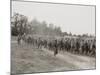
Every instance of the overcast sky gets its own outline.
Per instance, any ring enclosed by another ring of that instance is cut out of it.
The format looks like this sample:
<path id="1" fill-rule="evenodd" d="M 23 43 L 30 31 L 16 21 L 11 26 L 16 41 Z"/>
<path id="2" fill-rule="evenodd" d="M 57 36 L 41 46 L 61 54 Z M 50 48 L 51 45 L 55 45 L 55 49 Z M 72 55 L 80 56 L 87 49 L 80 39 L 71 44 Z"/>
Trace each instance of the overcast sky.
<path id="1" fill-rule="evenodd" d="M 49 24 L 50 23 L 52 23 L 57 26 L 60 26 L 63 32 L 72 32 L 74 34 L 82 34 L 86 33 L 94 35 L 95 33 L 95 7 L 93 6 L 86 6 L 72 5 L 56 4 L 39 3 L 29 2 L 23 2 L 13 1 L 12 4 L 12 16 L 14 12 L 16 12 L 24 15 L 27 16 L 30 21 L 35 18 L 40 21 L 45 21 Z"/>

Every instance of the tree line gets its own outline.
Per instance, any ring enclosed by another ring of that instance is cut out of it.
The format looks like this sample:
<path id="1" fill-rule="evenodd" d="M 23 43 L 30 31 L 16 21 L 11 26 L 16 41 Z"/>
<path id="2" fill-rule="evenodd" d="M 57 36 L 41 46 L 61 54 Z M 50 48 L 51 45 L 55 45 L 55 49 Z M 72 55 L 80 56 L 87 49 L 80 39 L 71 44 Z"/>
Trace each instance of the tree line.
<path id="1" fill-rule="evenodd" d="M 35 18 L 31 21 L 29 23 L 28 18 L 28 17 L 24 15 L 18 13 L 14 13 L 14 14 L 11 18 L 11 35 L 14 36 L 18 36 L 19 34 L 22 35 L 25 33 L 28 34 L 32 34 L 36 35 L 34 34 L 43 35 L 58 36 L 73 36 L 84 37 L 88 37 L 90 36 L 88 34 L 84 34 L 80 35 L 73 34 L 70 32 L 71 33 L 66 32 L 62 32 L 61 27 L 57 26 L 52 23 L 48 24 L 47 23 L 46 21 L 42 21 L 42 22 L 39 21 Z M 91 38 L 93 36 L 91 35 L 90 35 Z"/>
<path id="2" fill-rule="evenodd" d="M 16 36 L 20 34 L 23 35 L 24 33 L 29 34 L 33 34 L 46 35 L 55 36 L 53 35 L 60 36 L 61 36 L 62 32 L 60 27 L 55 26 L 53 23 L 47 24 L 47 22 L 45 21 L 41 22 L 36 19 L 33 19 L 30 23 L 28 20 L 27 16 L 22 15 L 18 13 L 16 13 L 12 16 L 14 17 L 11 17 L 11 34 L 14 36 Z"/>

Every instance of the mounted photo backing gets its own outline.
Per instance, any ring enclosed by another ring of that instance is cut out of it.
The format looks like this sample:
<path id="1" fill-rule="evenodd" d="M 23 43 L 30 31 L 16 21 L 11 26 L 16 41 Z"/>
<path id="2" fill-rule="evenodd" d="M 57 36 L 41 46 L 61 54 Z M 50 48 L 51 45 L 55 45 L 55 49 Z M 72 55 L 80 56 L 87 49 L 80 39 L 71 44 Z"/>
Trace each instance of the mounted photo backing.
<path id="1" fill-rule="evenodd" d="M 96 26 L 96 6 L 94 5 L 86 5 L 58 3 L 41 2 L 31 1 L 12 1 L 11 4 L 11 74 L 28 74 L 35 73 L 50 72 L 69 71 L 84 70 L 88 70 L 92 69 L 92 70 L 96 68 L 96 34 L 95 30 Z"/>

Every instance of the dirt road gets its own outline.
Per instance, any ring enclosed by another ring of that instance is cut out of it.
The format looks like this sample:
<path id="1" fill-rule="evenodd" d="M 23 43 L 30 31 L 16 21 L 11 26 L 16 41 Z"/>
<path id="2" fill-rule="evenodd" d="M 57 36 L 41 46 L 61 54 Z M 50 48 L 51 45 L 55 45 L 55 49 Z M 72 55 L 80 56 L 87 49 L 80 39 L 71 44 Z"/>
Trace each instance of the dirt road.
<path id="1" fill-rule="evenodd" d="M 95 58 L 91 57 L 83 56 L 76 55 L 66 52 L 61 52 L 56 56 L 53 55 L 53 52 L 46 49 L 37 49 L 35 48 L 31 45 L 30 45 L 23 43 L 20 45 L 18 45 L 16 41 L 12 41 L 11 44 L 11 62 L 12 60 L 11 67 L 12 72 L 11 70 L 11 72 L 15 74 L 18 73 L 28 73 L 43 72 L 58 71 L 67 70 L 65 71 L 69 70 L 84 69 L 95 69 Z"/>

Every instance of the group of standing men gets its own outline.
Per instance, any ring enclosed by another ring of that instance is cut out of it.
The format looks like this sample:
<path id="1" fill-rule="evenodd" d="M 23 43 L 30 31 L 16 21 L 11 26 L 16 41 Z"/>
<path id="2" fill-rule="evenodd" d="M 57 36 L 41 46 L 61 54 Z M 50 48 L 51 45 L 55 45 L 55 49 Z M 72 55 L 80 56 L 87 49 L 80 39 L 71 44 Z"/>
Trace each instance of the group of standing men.
<path id="1" fill-rule="evenodd" d="M 31 36 L 27 36 L 23 35 L 24 36 L 18 36 L 18 44 L 20 44 L 20 40 L 24 40 L 24 42 L 25 42 L 32 45 L 36 48 L 41 49 L 46 48 L 46 49 L 54 51 L 54 56 L 56 56 L 57 55 L 59 51 L 66 51 L 77 54 L 81 54 L 85 55 L 94 56 L 96 55 L 96 42 L 95 38 L 93 39 L 88 39 L 87 41 L 87 38 L 83 39 L 84 38 L 65 38 L 55 39 L 57 38 L 51 39 L 44 39 L 39 37 L 35 38 Z"/>

